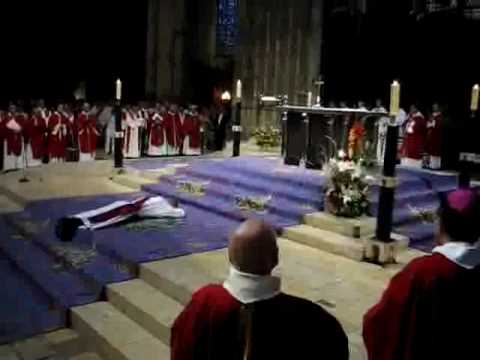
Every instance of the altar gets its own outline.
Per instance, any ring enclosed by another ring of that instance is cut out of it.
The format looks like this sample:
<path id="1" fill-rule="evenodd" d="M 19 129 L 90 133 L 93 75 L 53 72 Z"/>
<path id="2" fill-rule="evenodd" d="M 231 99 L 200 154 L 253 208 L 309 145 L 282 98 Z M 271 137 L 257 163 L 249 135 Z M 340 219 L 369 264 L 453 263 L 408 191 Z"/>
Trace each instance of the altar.
<path id="1" fill-rule="evenodd" d="M 324 163 L 330 158 L 336 155 L 340 149 L 345 149 L 348 139 L 349 124 L 351 119 L 356 117 L 361 118 L 388 116 L 388 114 L 384 112 L 369 111 L 364 109 L 344 108 L 332 108 L 320 106 L 295 106 L 286 104 L 276 107 L 281 114 L 282 124 L 282 152 L 285 164 L 290 165 L 299 165 L 304 161 L 305 167 L 315 169 L 321 169 Z"/>

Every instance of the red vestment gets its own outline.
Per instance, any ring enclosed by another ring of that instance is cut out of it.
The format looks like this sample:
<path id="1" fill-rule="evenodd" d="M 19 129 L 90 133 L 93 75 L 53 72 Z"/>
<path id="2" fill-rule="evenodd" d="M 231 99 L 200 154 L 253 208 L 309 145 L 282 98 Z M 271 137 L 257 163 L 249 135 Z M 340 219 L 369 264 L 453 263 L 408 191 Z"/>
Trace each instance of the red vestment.
<path id="1" fill-rule="evenodd" d="M 96 118 L 83 111 L 79 116 L 78 121 L 79 147 L 81 153 L 89 153 L 94 154 L 96 150 L 97 142 L 97 137 L 99 134 L 96 128 Z"/>
<path id="2" fill-rule="evenodd" d="M 182 128 L 182 132 L 183 138 L 189 136 L 189 144 L 190 148 L 196 149 L 200 148 L 201 144 L 201 138 L 200 136 L 201 124 L 197 114 L 186 114 Z"/>
<path id="3" fill-rule="evenodd" d="M 422 159 L 423 154 L 425 150 L 425 146 L 427 130 L 427 126 L 425 118 L 419 111 L 415 113 L 410 115 L 407 121 L 405 131 L 404 149 L 404 153 L 405 157 L 412 159 L 418 160 Z"/>
<path id="4" fill-rule="evenodd" d="M 47 128 L 46 124 L 45 119 L 35 114 L 31 116 L 26 132 L 27 130 L 29 141 L 31 146 L 33 159 L 40 160 L 46 155 L 46 140 Z"/>
<path id="5" fill-rule="evenodd" d="M 308 301 L 283 294 L 280 294 L 268 300 L 254 302 L 251 319 L 251 355 L 250 359 L 325 359 L 348 360 L 348 341 L 344 332 L 336 319 L 319 306 Z M 176 320 L 172 329 L 171 344 L 171 360 L 214 359 L 242 360 L 245 342 L 241 325 L 242 321 L 243 304 L 234 298 L 222 285 L 210 285 L 194 294 L 190 303 Z"/>
<path id="6" fill-rule="evenodd" d="M 152 146 L 158 147 L 164 145 L 164 118 L 160 115 L 158 113 L 154 113 L 150 118 L 147 125 L 147 131 L 150 136 L 150 142 Z"/>
<path id="7" fill-rule="evenodd" d="M 450 359 L 475 359 L 479 357 L 477 346 L 478 336 L 476 329 L 480 321 L 480 268 L 469 270 L 456 264 L 442 254 L 435 253 L 414 260 L 392 279 L 380 302 L 371 309 L 364 317 L 363 335 L 368 354 L 370 360 Z"/>
<path id="8" fill-rule="evenodd" d="M 434 112 L 430 118 L 427 124 L 427 135 L 426 150 L 429 155 L 434 156 L 441 156 L 442 144 L 442 136 L 443 114 L 440 112 Z"/>
<path id="9" fill-rule="evenodd" d="M 166 137 L 167 144 L 173 147 L 179 147 L 182 141 L 182 127 L 180 118 L 178 113 L 168 112 L 164 118 L 164 126 Z"/>
<path id="10" fill-rule="evenodd" d="M 66 119 L 64 119 L 63 115 L 56 111 L 49 117 L 48 128 L 48 153 L 50 158 L 62 159 L 66 159 L 67 134 L 66 125 Z"/>
<path id="11" fill-rule="evenodd" d="M 22 146 L 23 138 L 22 134 L 25 121 L 25 116 L 20 114 L 14 115 L 12 113 L 8 113 L 4 120 L 4 133 L 7 145 L 7 155 L 21 156 L 22 152 Z"/>

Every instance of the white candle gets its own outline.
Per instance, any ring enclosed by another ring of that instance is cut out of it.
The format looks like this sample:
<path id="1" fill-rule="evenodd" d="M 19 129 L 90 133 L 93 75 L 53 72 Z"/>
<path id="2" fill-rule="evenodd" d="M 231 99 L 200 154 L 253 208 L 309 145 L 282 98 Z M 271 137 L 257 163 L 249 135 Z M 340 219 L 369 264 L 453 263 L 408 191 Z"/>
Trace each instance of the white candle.
<path id="1" fill-rule="evenodd" d="M 472 89 L 471 106 L 471 111 L 476 111 L 478 110 L 479 102 L 480 86 L 477 84 L 475 84 Z"/>
<path id="2" fill-rule="evenodd" d="M 122 94 L 122 83 L 120 79 L 117 79 L 116 84 L 116 100 L 121 100 Z"/>
<path id="3" fill-rule="evenodd" d="M 312 104 L 313 96 L 312 92 L 308 92 L 307 99 L 307 105 L 308 107 L 312 107 Z"/>
<path id="4" fill-rule="evenodd" d="M 236 98 L 240 100 L 242 97 L 242 84 L 241 80 L 237 80 L 236 87 Z"/>
<path id="5" fill-rule="evenodd" d="M 392 116 L 396 116 L 399 114 L 400 106 L 400 89 L 401 89 L 400 85 L 398 81 L 394 81 L 391 86 L 390 107 L 390 115 Z"/>

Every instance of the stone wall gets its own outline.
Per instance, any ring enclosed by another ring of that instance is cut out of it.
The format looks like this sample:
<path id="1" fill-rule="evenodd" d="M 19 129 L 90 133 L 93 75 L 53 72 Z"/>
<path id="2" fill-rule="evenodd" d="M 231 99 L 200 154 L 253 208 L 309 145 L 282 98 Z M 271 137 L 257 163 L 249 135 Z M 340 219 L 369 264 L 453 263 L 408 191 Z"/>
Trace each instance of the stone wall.
<path id="1" fill-rule="evenodd" d="M 189 97 L 191 91 L 189 70 L 192 62 L 198 61 L 210 65 L 214 63 L 215 57 L 216 0 L 148 0 L 148 7 L 147 47 L 146 60 L 146 79 L 145 86 L 146 94 L 150 97 L 178 96 Z"/>
<path id="2" fill-rule="evenodd" d="M 257 100 L 261 94 L 268 95 L 288 95 L 290 103 L 305 104 L 307 99 L 306 93 L 313 88 L 313 83 L 320 73 L 320 66 L 322 39 L 323 1 L 299 0 L 240 0 L 240 42 L 235 59 L 235 79 L 242 79 L 243 85 L 243 106 L 242 121 L 245 129 L 244 134 L 247 138 L 251 130 L 259 126 L 278 124 L 278 114 L 274 112 L 265 110 L 259 107 Z"/>

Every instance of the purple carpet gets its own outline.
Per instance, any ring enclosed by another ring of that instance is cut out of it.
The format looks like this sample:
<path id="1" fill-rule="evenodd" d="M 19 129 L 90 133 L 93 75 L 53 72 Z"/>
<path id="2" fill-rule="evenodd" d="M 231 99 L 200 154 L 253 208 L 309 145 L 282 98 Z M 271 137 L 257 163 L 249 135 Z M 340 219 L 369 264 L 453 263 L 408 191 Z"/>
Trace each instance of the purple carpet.
<path id="1" fill-rule="evenodd" d="M 305 214 L 323 210 L 325 177 L 319 172 L 284 166 L 278 157 L 242 157 L 234 159 L 197 158 L 151 159 L 129 162 L 127 166 L 140 171 L 149 171 L 181 163 L 189 166 L 178 168 L 175 175 L 162 177 L 158 184 L 144 186 L 143 192 L 178 200 L 187 213 L 186 219 L 146 221 L 121 225 L 93 232 L 80 231 L 72 244 L 66 248 L 55 238 L 54 231 L 56 220 L 62 217 L 106 205 L 120 199 L 132 199 L 143 193 L 39 201 L 29 204 L 23 212 L 0 217 L 0 278 L 8 290 L 0 306 L 0 344 L 65 326 L 66 312 L 69 307 L 93 302 L 101 299 L 105 285 L 135 278 L 141 263 L 223 248 L 227 245 L 228 234 L 242 221 L 249 217 L 261 218 L 273 224 L 278 230 L 301 223 Z M 410 208 L 435 209 L 439 203 L 438 192 L 452 190 L 457 184 L 454 176 L 439 176 L 400 167 L 394 215 L 394 230 L 411 238 L 411 246 L 426 251 L 432 250 L 435 225 L 422 223 Z M 236 204 L 237 197 L 270 197 L 262 212 L 242 210 Z M 204 194 L 191 194 L 180 187 L 184 182 L 203 183 Z M 372 213 L 377 213 L 379 187 L 374 186 L 371 193 Z M 74 253 L 72 258 L 59 256 L 58 249 Z"/>

